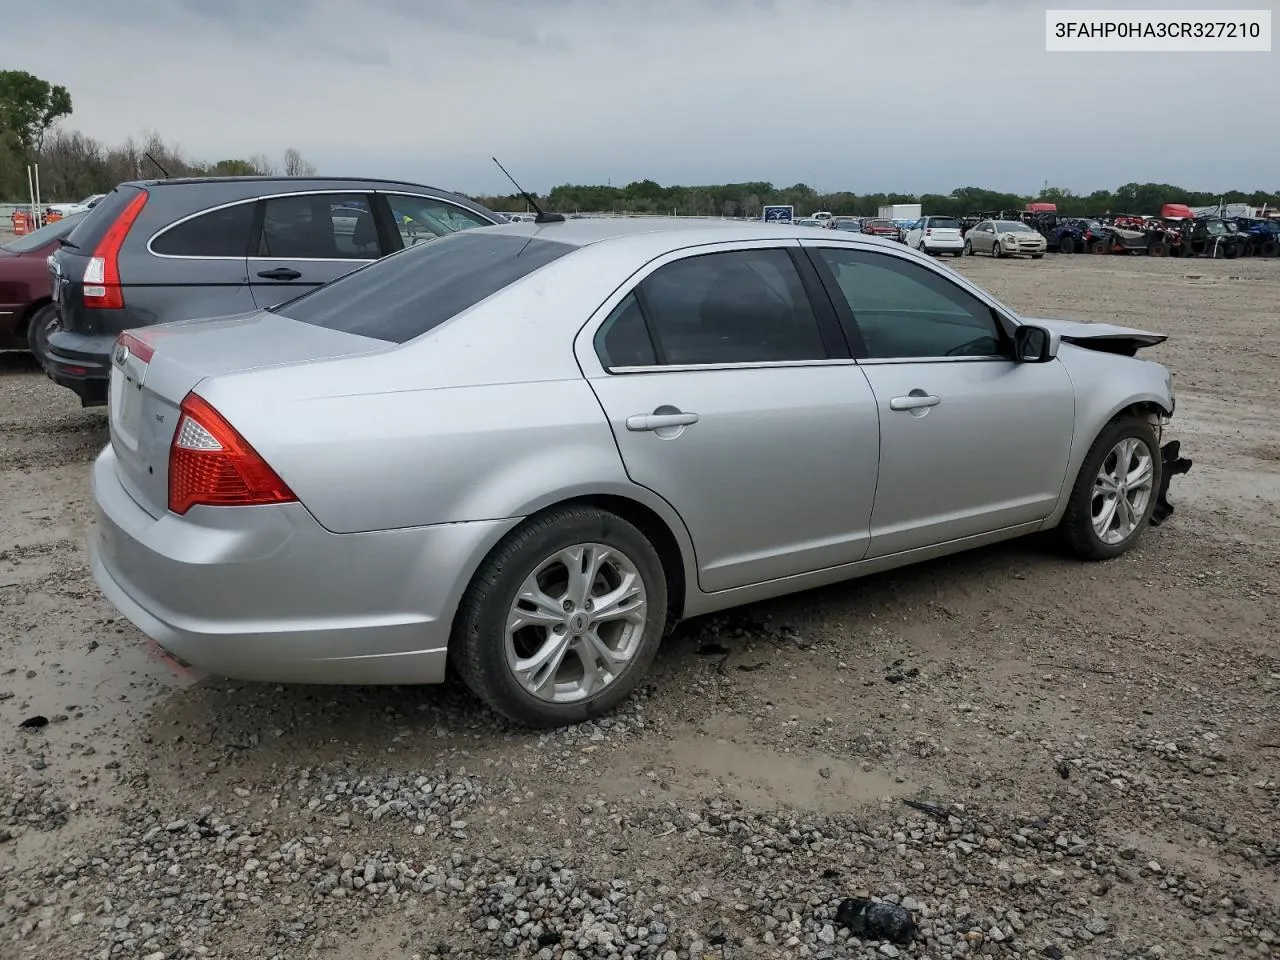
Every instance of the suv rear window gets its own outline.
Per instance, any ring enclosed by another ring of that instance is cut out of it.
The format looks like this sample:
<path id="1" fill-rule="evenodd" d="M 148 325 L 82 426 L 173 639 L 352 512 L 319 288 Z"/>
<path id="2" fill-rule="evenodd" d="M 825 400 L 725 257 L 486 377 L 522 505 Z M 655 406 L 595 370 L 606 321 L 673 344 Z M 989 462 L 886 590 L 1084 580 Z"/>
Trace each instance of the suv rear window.
<path id="1" fill-rule="evenodd" d="M 87 213 L 67 238 L 68 243 L 77 247 L 79 252 L 86 256 L 90 255 L 107 230 L 140 189 L 133 186 L 120 186 L 109 193 Z"/>
<path id="2" fill-rule="evenodd" d="M 395 343 L 408 342 L 575 249 L 571 244 L 511 235 L 487 235 L 482 227 L 418 244 L 356 270 L 274 308 L 272 312 L 300 322 Z"/>

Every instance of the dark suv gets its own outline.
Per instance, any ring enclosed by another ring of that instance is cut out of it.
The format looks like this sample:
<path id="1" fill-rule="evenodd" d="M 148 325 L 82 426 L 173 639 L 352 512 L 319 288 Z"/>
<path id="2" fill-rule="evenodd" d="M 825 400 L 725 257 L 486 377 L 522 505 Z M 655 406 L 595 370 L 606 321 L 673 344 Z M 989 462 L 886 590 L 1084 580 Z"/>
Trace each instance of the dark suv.
<path id="1" fill-rule="evenodd" d="M 74 229 L 50 261 L 60 318 L 41 360 L 52 380 L 78 393 L 84 406 L 105 404 L 113 343 L 121 331 L 180 319 L 232 315 L 277 305 L 403 247 L 456 231 L 504 222 L 501 216 L 457 194 L 411 183 L 341 178 L 245 177 L 156 180 L 123 183 L 106 197 Z"/>

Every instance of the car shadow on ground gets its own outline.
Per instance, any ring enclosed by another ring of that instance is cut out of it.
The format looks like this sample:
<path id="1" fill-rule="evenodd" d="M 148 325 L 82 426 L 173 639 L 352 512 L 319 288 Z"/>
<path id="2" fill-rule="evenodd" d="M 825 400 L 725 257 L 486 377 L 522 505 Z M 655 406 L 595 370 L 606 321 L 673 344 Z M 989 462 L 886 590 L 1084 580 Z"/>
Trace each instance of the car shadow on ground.
<path id="1" fill-rule="evenodd" d="M 429 762 L 432 755 L 474 750 L 522 749 L 546 734 L 517 727 L 494 715 L 475 699 L 451 670 L 446 683 L 424 687 L 316 686 L 237 682 L 211 677 L 162 697 L 151 710 L 148 741 L 159 746 L 193 744 L 235 757 L 255 756 L 258 762 L 297 764 L 355 761 L 363 764 L 380 755 L 391 767 L 406 762 Z M 1028 581 L 1028 593 L 1041 589 L 1036 582 L 1077 565 L 1044 539 L 1032 537 L 684 622 L 666 639 L 646 680 L 628 704 L 600 720 L 601 727 L 659 716 L 676 721 L 703 708 L 690 700 L 689 679 L 712 669 L 739 646 L 807 651 L 824 661 L 864 657 L 854 638 L 874 624 L 891 633 L 903 629 L 902 610 L 921 610 L 921 618 L 946 608 L 947 597 L 986 593 L 993 577 Z M 973 652 L 956 645 L 946 656 L 962 659 Z M 784 682 L 761 673 L 759 683 Z M 956 642 L 971 642 L 956 630 Z M 834 636 L 830 623 L 843 626 Z M 848 651 L 837 645 L 848 639 Z"/>
<path id="2" fill-rule="evenodd" d="M 43 371 L 34 356 L 29 352 L 13 350 L 15 351 L 0 351 L 0 375 L 29 373 L 42 375 Z"/>

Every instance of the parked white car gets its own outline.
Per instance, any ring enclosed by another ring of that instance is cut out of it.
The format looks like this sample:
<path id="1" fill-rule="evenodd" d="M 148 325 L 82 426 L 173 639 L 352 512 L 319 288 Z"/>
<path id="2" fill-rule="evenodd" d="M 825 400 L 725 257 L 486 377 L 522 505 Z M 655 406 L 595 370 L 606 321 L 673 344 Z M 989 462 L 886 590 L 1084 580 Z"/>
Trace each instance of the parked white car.
<path id="1" fill-rule="evenodd" d="M 63 217 L 85 212 L 91 209 L 107 195 L 104 194 L 94 194 L 76 203 L 64 204 L 48 204 L 47 208 L 52 211 L 56 211 Z"/>
<path id="2" fill-rule="evenodd" d="M 957 258 L 966 252 L 961 223 L 957 218 L 941 216 L 928 216 L 917 221 L 907 230 L 905 242 L 910 248 L 929 254 L 949 253 Z"/>

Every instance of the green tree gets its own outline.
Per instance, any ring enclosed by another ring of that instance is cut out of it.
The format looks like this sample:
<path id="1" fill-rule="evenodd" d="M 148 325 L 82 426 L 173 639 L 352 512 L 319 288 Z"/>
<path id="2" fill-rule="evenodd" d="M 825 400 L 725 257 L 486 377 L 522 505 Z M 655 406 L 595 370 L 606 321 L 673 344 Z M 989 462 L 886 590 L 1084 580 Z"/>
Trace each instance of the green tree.
<path id="1" fill-rule="evenodd" d="M 261 171 L 251 162 L 243 159 L 225 159 L 217 162 L 209 167 L 207 172 L 209 176 L 219 176 L 226 177 L 259 175 Z"/>
<path id="2" fill-rule="evenodd" d="M 25 71 L 7 70 L 0 72 L 0 127 L 15 134 L 23 151 L 28 157 L 33 156 L 41 149 L 46 132 L 59 119 L 70 115 L 72 111 L 71 95 L 65 87 L 53 84 Z"/>

